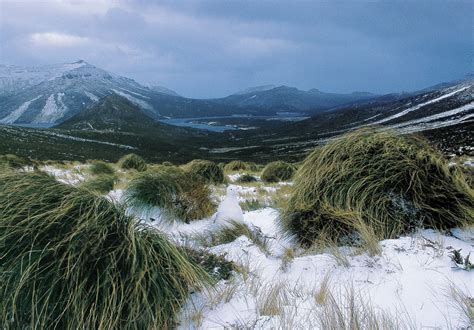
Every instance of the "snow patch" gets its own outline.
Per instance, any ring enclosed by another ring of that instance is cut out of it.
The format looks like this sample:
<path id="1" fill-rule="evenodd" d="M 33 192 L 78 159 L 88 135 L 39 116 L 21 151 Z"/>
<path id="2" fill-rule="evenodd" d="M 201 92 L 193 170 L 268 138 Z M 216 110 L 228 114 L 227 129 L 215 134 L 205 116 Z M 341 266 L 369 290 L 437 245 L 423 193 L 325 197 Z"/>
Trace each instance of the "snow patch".
<path id="1" fill-rule="evenodd" d="M 41 97 L 43 95 L 40 95 L 35 98 L 22 104 L 15 110 L 5 117 L 0 120 L 0 123 L 9 124 L 15 123 L 26 111 L 31 103 L 35 101 Z"/>

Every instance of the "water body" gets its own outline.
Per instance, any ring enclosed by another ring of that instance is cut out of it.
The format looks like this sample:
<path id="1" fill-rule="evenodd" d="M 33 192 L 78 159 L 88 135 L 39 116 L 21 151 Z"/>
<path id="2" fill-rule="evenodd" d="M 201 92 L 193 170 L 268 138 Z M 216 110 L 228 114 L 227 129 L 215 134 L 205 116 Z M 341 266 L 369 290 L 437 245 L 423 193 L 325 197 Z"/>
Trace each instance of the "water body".
<path id="1" fill-rule="evenodd" d="M 50 123 L 37 123 L 33 124 L 25 123 L 12 123 L 7 125 L 14 126 L 29 128 L 50 128 L 54 126 L 56 124 Z"/>
<path id="2" fill-rule="evenodd" d="M 178 118 L 162 119 L 158 121 L 172 125 L 184 127 L 188 127 L 207 130 L 215 132 L 223 132 L 229 130 L 234 130 L 243 129 L 245 128 L 238 125 L 220 125 L 216 122 L 221 119 L 230 118 L 240 118 L 245 119 L 266 120 L 291 121 L 300 121 L 309 118 L 302 113 L 286 112 L 282 112 L 272 116 L 260 116 L 242 115 L 220 116 L 204 117 L 182 118 Z"/>

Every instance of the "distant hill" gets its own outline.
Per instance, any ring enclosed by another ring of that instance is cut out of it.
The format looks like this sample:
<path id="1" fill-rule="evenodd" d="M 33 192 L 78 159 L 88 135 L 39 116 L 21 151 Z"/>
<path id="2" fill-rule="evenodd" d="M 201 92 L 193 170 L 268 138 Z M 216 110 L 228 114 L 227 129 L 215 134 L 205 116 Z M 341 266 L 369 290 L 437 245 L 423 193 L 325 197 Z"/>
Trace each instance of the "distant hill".
<path id="1" fill-rule="evenodd" d="M 263 86 L 261 87 L 251 88 L 224 98 L 218 99 L 214 101 L 224 104 L 235 106 L 242 108 L 251 107 L 269 110 L 273 110 L 273 112 L 291 111 L 296 112 L 303 112 L 311 114 L 317 113 L 321 111 L 351 103 L 372 100 L 379 96 L 374 94 L 357 92 L 349 94 L 328 93 L 313 89 L 306 91 L 300 90 L 294 87 L 282 86 L 277 87 L 269 86 Z"/>
<path id="2" fill-rule="evenodd" d="M 173 90 L 170 89 L 163 86 L 153 86 L 153 85 L 149 87 L 151 90 L 164 94 L 181 97 L 178 93 Z"/>
<path id="3" fill-rule="evenodd" d="M 156 121 L 142 111 L 138 106 L 122 96 L 116 94 L 112 94 L 101 99 L 88 108 L 70 118 L 58 125 L 57 128 L 67 129 L 88 130 L 132 131 L 139 127 L 149 127 L 155 125 Z"/>

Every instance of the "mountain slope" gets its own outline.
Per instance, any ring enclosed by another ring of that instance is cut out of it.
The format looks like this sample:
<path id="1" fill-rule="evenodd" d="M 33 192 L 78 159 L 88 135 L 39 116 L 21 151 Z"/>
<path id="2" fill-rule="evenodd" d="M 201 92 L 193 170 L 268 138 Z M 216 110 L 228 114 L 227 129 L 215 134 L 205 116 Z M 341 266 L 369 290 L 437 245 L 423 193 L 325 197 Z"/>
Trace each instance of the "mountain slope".
<path id="1" fill-rule="evenodd" d="M 132 131 L 138 126 L 152 126 L 156 121 L 147 115 L 136 105 L 127 99 L 116 94 L 112 94 L 101 99 L 93 105 L 65 121 L 56 127 L 66 129 L 89 130 L 131 131 Z"/>
<path id="2" fill-rule="evenodd" d="M 0 66 L 0 85 L 2 89 L 0 96 L 0 123 L 7 124 L 21 124 L 50 125 L 59 123 L 77 114 L 103 97 L 114 93 L 124 97 L 138 106 L 151 117 L 155 118 L 174 117 L 192 117 L 216 115 L 230 115 L 236 113 L 245 113 L 247 110 L 206 100 L 189 99 L 175 95 L 169 90 L 165 93 L 163 89 L 156 90 L 141 85 L 135 81 L 106 71 L 80 60 L 76 62 L 39 67 Z"/>
<path id="3" fill-rule="evenodd" d="M 307 91 L 300 90 L 294 87 L 282 86 L 270 88 L 272 86 L 263 86 L 241 92 L 215 101 L 225 104 L 236 106 L 243 108 L 248 107 L 254 107 L 269 110 L 276 112 L 281 111 L 290 111 L 311 113 L 313 114 L 328 109 L 340 106 L 345 104 L 370 100 L 378 96 L 373 94 L 356 92 L 357 93 L 345 94 L 327 93 L 314 89 Z"/>

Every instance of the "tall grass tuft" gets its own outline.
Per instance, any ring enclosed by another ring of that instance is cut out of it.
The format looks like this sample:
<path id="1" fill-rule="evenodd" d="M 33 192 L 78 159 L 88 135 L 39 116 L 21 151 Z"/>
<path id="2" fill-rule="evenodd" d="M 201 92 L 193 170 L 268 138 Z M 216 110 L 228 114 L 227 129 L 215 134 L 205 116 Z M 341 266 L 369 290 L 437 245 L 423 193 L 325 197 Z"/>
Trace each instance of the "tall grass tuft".
<path id="1" fill-rule="evenodd" d="M 0 168 L 3 167 L 17 169 L 19 169 L 32 164 L 32 162 L 26 159 L 17 156 L 12 154 L 6 154 L 4 155 L 0 155 Z"/>
<path id="2" fill-rule="evenodd" d="M 282 181 L 286 181 L 290 180 L 293 176 L 296 170 L 294 166 L 286 162 L 282 161 L 276 161 L 270 163 L 266 165 L 262 172 L 261 177 L 262 181 L 267 182 L 273 183 Z"/>
<path id="3" fill-rule="evenodd" d="M 115 184 L 117 181 L 117 177 L 114 175 L 106 175 L 102 174 L 104 175 L 98 175 L 88 179 L 81 185 L 84 188 L 98 193 L 105 194 L 109 192 L 114 189 Z"/>
<path id="4" fill-rule="evenodd" d="M 147 168 L 147 164 L 143 158 L 135 154 L 131 153 L 124 156 L 118 161 L 119 167 L 126 170 L 131 169 L 138 170 L 136 171 L 142 172 L 146 170 Z"/>
<path id="5" fill-rule="evenodd" d="M 287 206 L 280 218 L 281 224 L 288 233 L 296 235 L 299 241 L 305 245 L 310 245 L 317 240 L 320 233 L 330 233 L 332 239 L 336 241 L 352 236 L 362 222 L 371 228 L 371 236 L 383 238 L 394 237 L 418 226 L 441 229 L 455 227 L 474 222 L 474 192 L 467 184 L 464 176 L 459 169 L 449 167 L 447 162 L 439 152 L 431 148 L 423 138 L 412 136 L 401 136 L 389 131 L 377 132 L 373 129 L 362 129 L 338 138 L 315 150 L 308 156 L 297 173 L 294 186 Z"/>
<path id="6" fill-rule="evenodd" d="M 207 183 L 215 184 L 219 184 L 224 182 L 224 172 L 214 161 L 196 159 L 188 163 L 183 167 L 186 171 L 194 174 L 199 176 Z"/>
<path id="7" fill-rule="evenodd" d="M 178 218 L 187 222 L 192 220 L 204 218 L 210 216 L 215 211 L 215 206 L 211 198 L 211 191 L 208 186 L 203 183 L 200 177 L 185 171 L 179 168 L 170 166 L 162 166 L 155 170 L 141 173 L 131 180 L 124 194 L 126 204 L 139 212 L 149 210 L 155 207 L 160 208 L 163 213 L 165 220 Z"/>
<path id="8" fill-rule="evenodd" d="M 103 161 L 96 160 L 91 162 L 91 164 L 89 168 L 90 173 L 94 175 L 100 175 L 104 174 L 107 175 L 111 175 L 115 174 L 115 171 L 113 167 L 109 164 Z"/>
<path id="9" fill-rule="evenodd" d="M 4 328 L 101 329 L 154 329 L 173 328 L 180 309 L 191 290 L 208 279 L 204 271 L 185 256 L 159 232 L 136 222 L 118 206 L 85 190 L 60 183 L 53 178 L 41 173 L 11 173 L 0 175 L 0 254 L 2 261 L 0 272 L 0 323 Z"/>
<path id="10" fill-rule="evenodd" d="M 242 161 L 238 160 L 233 160 L 224 166 L 224 170 L 227 171 L 236 171 L 245 170 L 249 170 L 249 169 L 246 163 Z"/>

